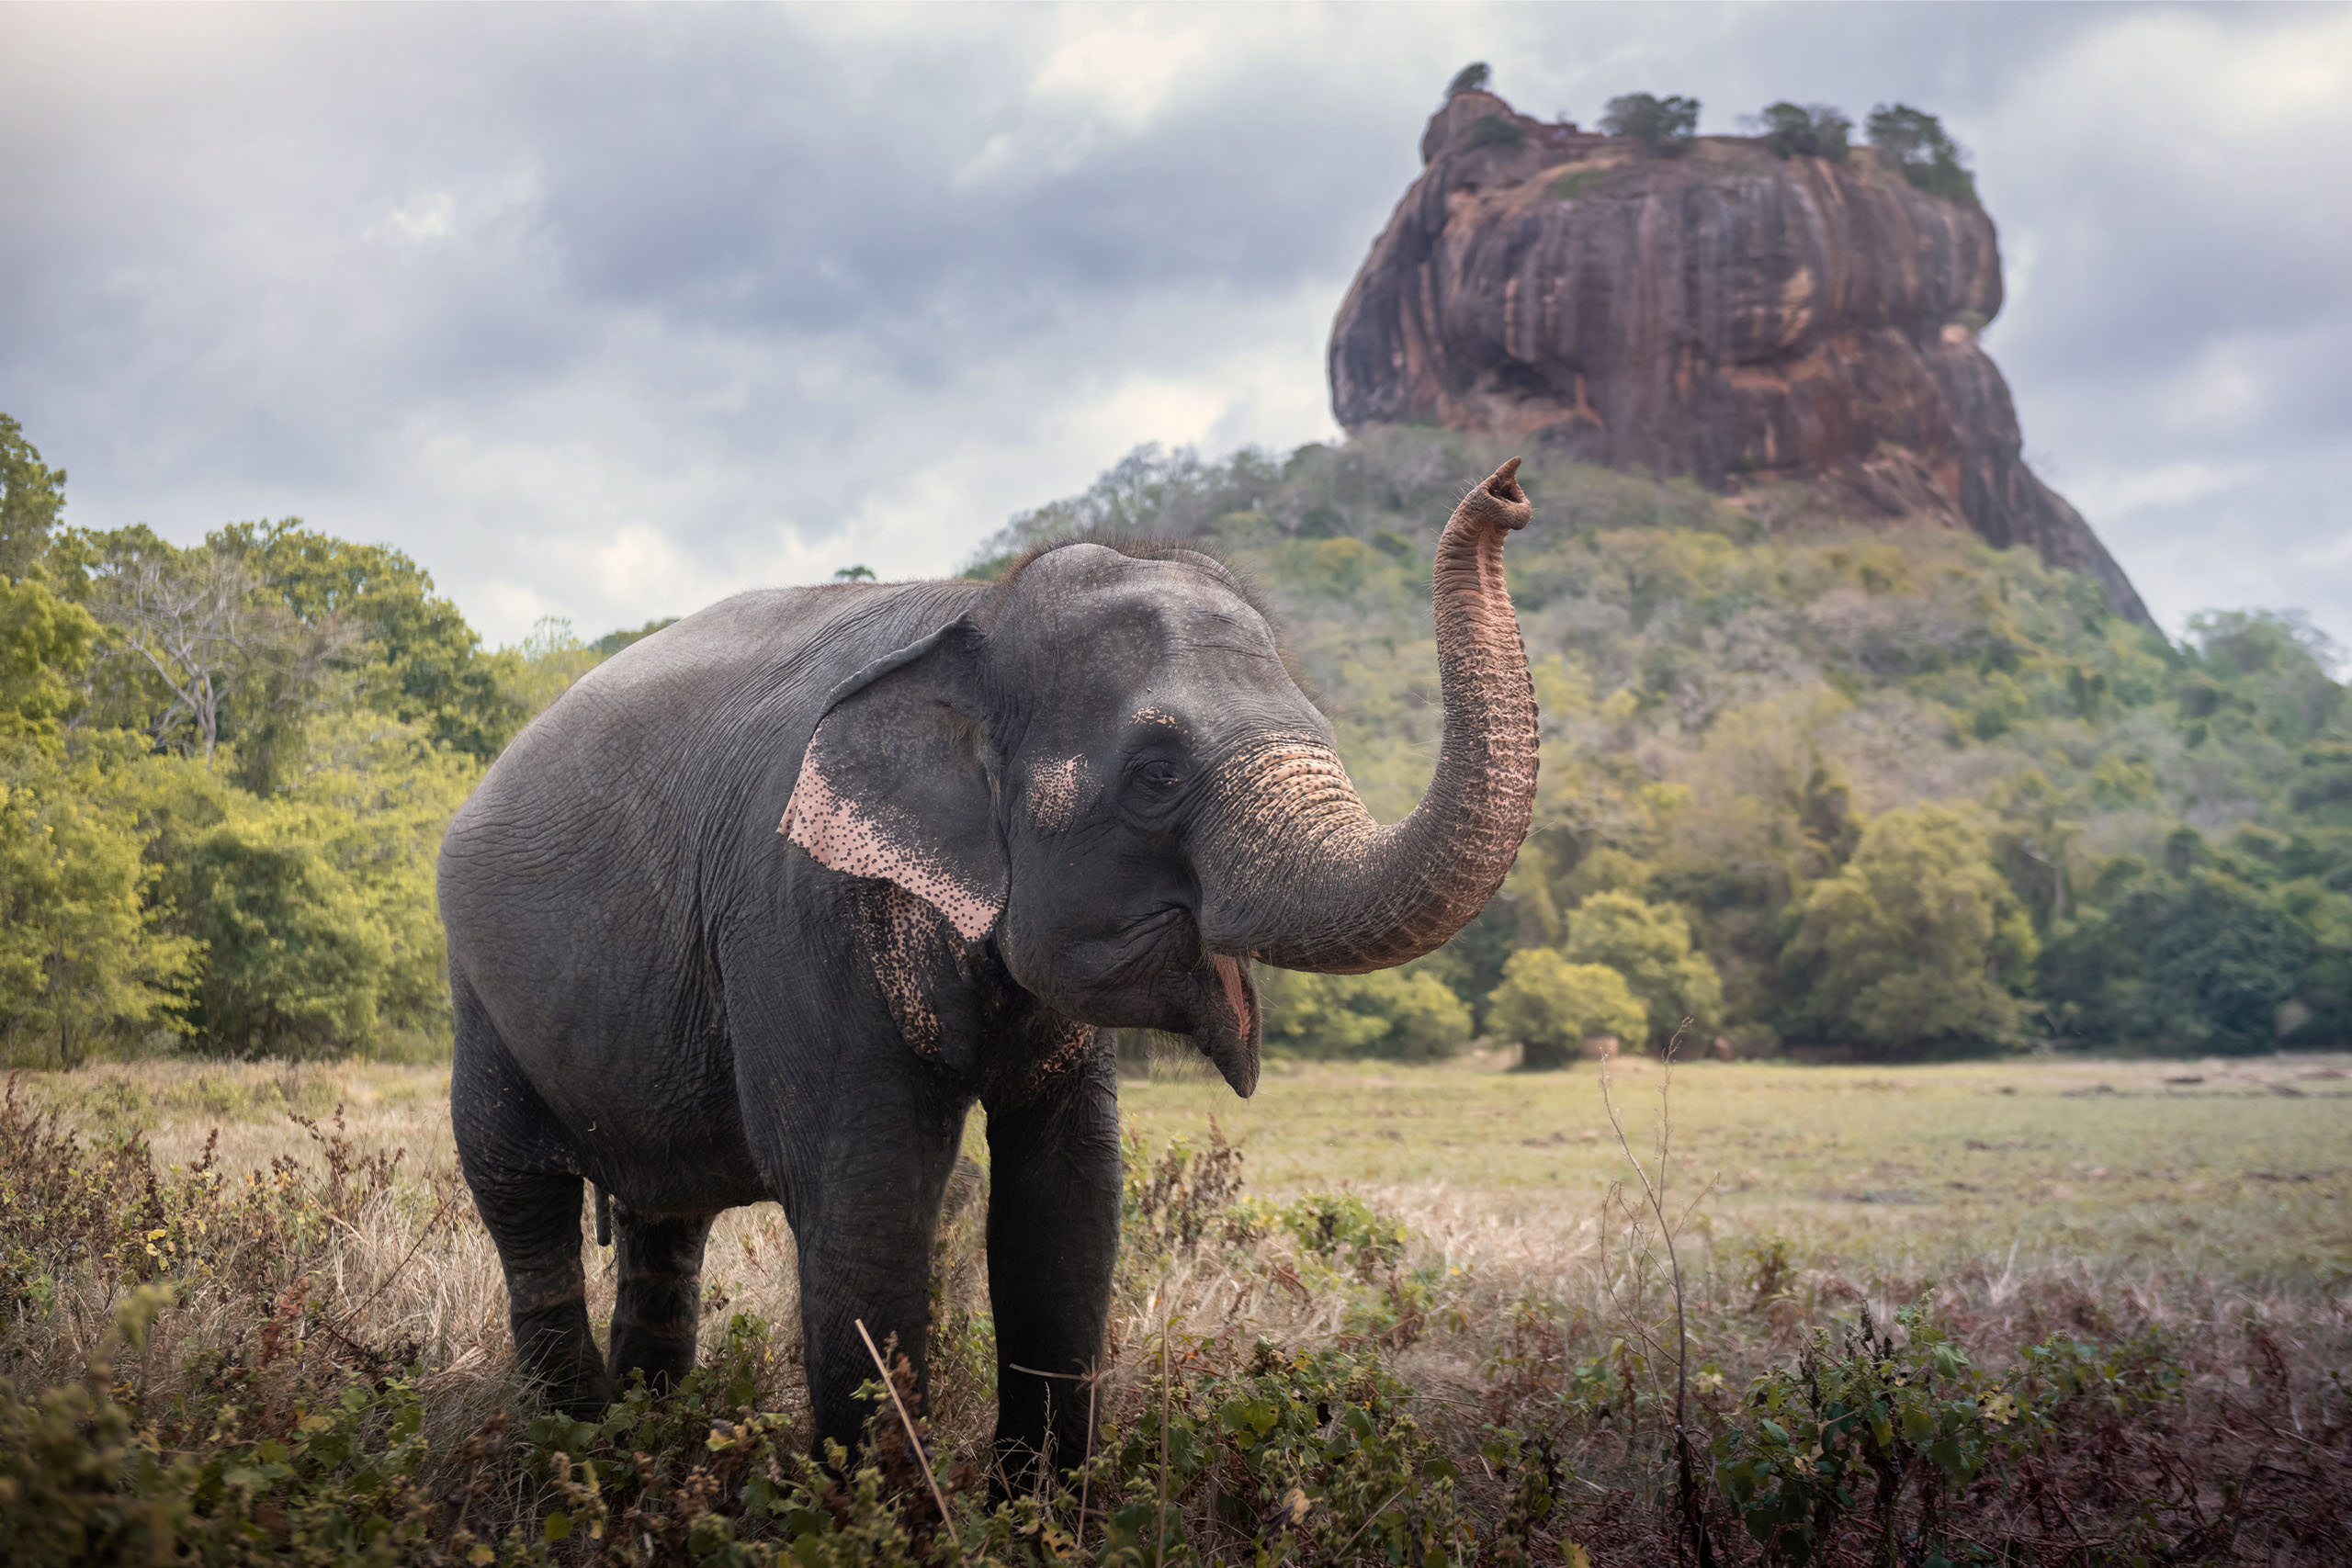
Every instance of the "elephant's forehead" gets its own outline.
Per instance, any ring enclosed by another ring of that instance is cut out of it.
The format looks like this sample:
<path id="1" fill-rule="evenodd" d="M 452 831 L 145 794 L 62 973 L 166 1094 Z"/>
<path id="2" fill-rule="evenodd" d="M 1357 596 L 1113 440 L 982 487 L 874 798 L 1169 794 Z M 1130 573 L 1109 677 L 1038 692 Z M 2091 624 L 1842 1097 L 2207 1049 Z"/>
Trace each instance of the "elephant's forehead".
<path id="1" fill-rule="evenodd" d="M 1272 628 L 1239 593 L 1207 570 L 1185 562 L 1137 559 L 1093 546 L 1070 547 L 1042 558 L 1031 571 L 1067 556 L 1088 558 L 1053 574 L 1002 629 L 1023 632 L 1067 649 L 1134 657 L 1203 652 L 1239 655 L 1252 660 L 1279 659 Z"/>

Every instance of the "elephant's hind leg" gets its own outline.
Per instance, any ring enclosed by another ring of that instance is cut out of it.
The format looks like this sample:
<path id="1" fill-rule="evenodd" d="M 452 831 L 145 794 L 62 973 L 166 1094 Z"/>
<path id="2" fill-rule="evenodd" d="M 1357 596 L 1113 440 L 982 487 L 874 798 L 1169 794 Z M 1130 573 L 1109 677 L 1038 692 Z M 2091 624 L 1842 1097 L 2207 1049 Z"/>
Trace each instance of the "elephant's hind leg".
<path id="1" fill-rule="evenodd" d="M 564 1165 L 551 1116 L 513 1062 L 463 976 L 452 967 L 457 1041 L 452 1089 L 452 1116 L 461 1164 L 481 1216 L 499 1252 L 510 1300 L 510 1320 L 519 1360 L 554 1403 L 573 1414 L 594 1415 L 609 1402 L 610 1383 L 596 1348 L 587 1315 L 582 1251 L 582 1180 Z"/>
<path id="2" fill-rule="evenodd" d="M 715 1216 L 707 1214 L 656 1218 L 636 1215 L 616 1205 L 617 1290 L 611 1332 L 610 1374 L 616 1386 L 634 1370 L 643 1370 L 649 1388 L 661 1392 L 682 1381 L 694 1366 L 701 1298 L 699 1279 L 707 1239 Z"/>

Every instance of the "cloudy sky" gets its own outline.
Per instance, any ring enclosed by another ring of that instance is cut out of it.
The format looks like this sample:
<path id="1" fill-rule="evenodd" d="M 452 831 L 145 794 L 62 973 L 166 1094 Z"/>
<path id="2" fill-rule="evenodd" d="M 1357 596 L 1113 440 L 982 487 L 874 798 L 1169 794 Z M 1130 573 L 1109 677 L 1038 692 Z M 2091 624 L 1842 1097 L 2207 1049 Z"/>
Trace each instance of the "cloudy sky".
<path id="1" fill-rule="evenodd" d="M 181 540 L 229 520 L 283 515 L 409 550 L 495 642 L 560 614 L 586 634 L 863 561 L 889 577 L 953 570 L 1011 512 L 1078 489 L 1136 442 L 1279 447 L 1333 435 L 1321 356 L 1331 313 L 1417 164 L 1419 127 L 1456 67 L 1481 59 L 1520 109 L 1591 121 L 1616 92 L 1690 93 L 1714 132 L 1768 101 L 1907 102 L 1939 112 L 1969 149 L 2005 243 L 2010 303 L 1986 339 L 2016 390 L 2031 459 L 2086 513 L 2168 626 L 2204 606 L 2298 606 L 2352 644 L 2352 15 L 2344 7 L 1447 6 L 616 8 L 0 6 L 0 405 L 69 478 L 69 520 L 98 527 L 141 520 Z"/>

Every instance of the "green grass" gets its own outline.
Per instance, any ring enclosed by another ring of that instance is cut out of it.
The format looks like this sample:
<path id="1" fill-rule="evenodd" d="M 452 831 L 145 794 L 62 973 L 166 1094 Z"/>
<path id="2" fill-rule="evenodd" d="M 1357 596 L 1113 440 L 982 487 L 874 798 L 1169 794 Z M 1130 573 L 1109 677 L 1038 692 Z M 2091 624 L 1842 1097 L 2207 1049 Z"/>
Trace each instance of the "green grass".
<path id="1" fill-rule="evenodd" d="M 1702 1211 L 1719 1235 L 1782 1235 L 1859 1265 L 1928 1267 L 2024 1251 L 2059 1251 L 2236 1278 L 2344 1279 L 2352 1266 L 2352 1078 L 2342 1057 L 2279 1057 L 2221 1064 L 2022 1060 L 1904 1068 L 1696 1063 L 1675 1072 L 1673 1147 L 1685 1181 L 1715 1183 Z M 1123 1087 L 1124 1111 L 1150 1142 L 1216 1122 L 1246 1149 L 1252 1190 L 1443 1185 L 1510 1209 L 1535 1201 L 1596 1204 L 1611 1181 L 1630 1175 L 1606 1121 L 1596 1066 L 1531 1076 L 1460 1063 L 1432 1067 L 1275 1065 L 1255 1100 L 1238 1102 L 1218 1079 L 1184 1072 Z M 1645 1155 L 1654 1133 L 1658 1066 L 1636 1060 L 1611 1068 L 1629 1135 Z"/>

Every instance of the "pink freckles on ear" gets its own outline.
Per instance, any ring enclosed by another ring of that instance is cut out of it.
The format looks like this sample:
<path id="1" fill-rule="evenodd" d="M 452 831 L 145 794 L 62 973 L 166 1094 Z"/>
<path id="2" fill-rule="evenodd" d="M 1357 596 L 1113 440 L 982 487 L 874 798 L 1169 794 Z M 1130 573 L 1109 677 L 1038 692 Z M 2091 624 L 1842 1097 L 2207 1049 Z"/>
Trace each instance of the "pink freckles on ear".
<path id="1" fill-rule="evenodd" d="M 856 802 L 837 794 L 821 773 L 813 739 L 778 831 L 820 863 L 843 874 L 889 881 L 936 907 L 967 942 L 980 942 L 993 926 L 1000 908 L 995 902 L 950 875 L 936 857 L 861 812 Z"/>
<path id="2" fill-rule="evenodd" d="M 1220 953 L 1212 955 L 1213 964 L 1222 982 L 1228 1006 L 1235 1019 L 1238 1032 L 1246 1039 L 1251 1028 L 1250 1009 L 1238 962 L 1230 956 Z"/>

